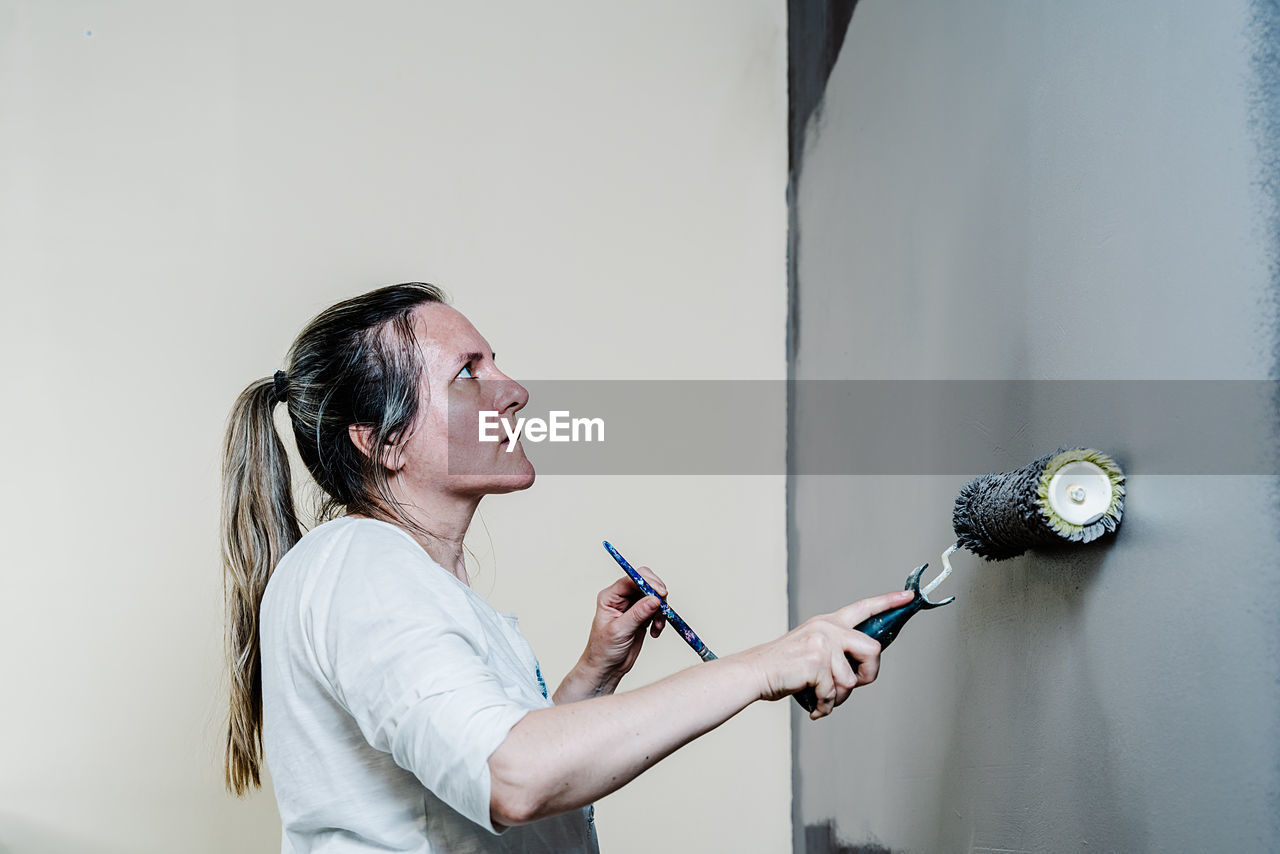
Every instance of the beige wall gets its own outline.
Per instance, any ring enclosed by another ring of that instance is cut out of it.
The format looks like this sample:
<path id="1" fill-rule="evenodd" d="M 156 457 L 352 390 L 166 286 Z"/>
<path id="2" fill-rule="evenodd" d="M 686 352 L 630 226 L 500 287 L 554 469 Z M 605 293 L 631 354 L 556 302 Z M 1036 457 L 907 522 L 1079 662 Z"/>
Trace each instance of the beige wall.
<path id="1" fill-rule="evenodd" d="M 216 538 L 219 439 L 229 405 L 244 384 L 273 372 L 302 323 L 327 304 L 377 285 L 418 278 L 444 284 L 518 378 L 782 378 L 785 374 L 785 6 L 779 2 L 460 4 L 61 2 L 3 0 L 0 4 L 0 338 L 6 457 L 0 592 L 0 852 L 265 852 L 278 850 L 279 821 L 269 789 L 241 803 L 222 791 L 221 591 Z M 730 652 L 783 632 L 786 625 L 783 478 L 543 477 L 529 493 L 487 500 L 476 528 L 477 588 L 500 607 L 516 609 L 553 685 L 582 648 L 595 592 L 616 576 L 598 541 L 610 536 L 667 577 L 675 601 L 715 648 Z M 788 707 L 757 706 L 597 805 L 602 843 L 608 852 L 652 851 L 657 820 L 688 850 L 781 851 L 789 844 Z M 697 661 L 673 635 L 650 645 L 631 680 L 636 685 Z"/>

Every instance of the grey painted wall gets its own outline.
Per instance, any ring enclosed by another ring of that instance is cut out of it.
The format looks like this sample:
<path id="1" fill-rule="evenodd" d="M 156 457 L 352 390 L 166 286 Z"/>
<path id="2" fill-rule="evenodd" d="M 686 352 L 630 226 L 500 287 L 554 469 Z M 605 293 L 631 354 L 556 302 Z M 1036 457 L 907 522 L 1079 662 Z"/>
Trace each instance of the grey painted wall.
<path id="1" fill-rule="evenodd" d="M 818 114 L 809 122 L 794 199 L 793 376 L 800 379 L 1269 379 L 1277 376 L 1271 117 L 1280 109 L 1259 44 L 1275 14 L 1246 2 L 953 2 L 946 0 L 864 0 L 857 8 Z M 1137 422 L 1104 435 L 1060 435 L 1053 420 L 1036 408 L 990 414 L 992 461 L 1013 436 L 1043 451 L 1077 441 L 1111 451 L 1130 471 L 1127 514 L 1118 538 L 1104 546 L 988 564 L 963 553 L 948 587 L 957 604 L 916 618 L 885 656 L 883 676 L 825 721 L 794 718 L 796 849 L 848 851 L 876 843 L 895 851 L 1264 851 L 1280 849 L 1280 658 L 1276 477 L 1175 474 L 1178 464 L 1144 457 L 1152 426 Z M 792 620 L 888 589 L 951 542 L 950 510 L 956 491 L 977 470 L 960 475 L 790 477 Z M 831 427 L 803 408 L 793 413 L 793 443 Z"/>

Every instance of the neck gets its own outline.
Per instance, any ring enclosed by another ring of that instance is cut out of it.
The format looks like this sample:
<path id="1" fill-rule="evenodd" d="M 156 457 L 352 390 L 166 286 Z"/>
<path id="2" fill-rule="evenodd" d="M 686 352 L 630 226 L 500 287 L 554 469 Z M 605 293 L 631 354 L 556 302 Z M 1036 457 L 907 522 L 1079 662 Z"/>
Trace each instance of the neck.
<path id="1" fill-rule="evenodd" d="M 439 495 L 429 499 L 419 496 L 411 500 L 396 495 L 401 504 L 399 512 L 413 522 L 414 528 L 407 526 L 396 514 L 386 513 L 385 518 L 408 532 L 439 565 L 469 586 L 466 569 L 463 541 L 481 496 L 461 496 Z M 366 514 L 351 514 L 362 517 Z"/>

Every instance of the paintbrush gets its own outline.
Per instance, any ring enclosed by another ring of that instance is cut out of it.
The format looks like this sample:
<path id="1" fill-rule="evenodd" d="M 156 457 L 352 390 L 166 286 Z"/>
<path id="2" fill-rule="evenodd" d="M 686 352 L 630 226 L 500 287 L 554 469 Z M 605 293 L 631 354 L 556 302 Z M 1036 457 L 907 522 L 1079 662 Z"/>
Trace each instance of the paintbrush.
<path id="1" fill-rule="evenodd" d="M 647 582 L 608 541 L 603 541 L 604 547 L 640 589 L 648 596 L 654 596 L 659 599 L 661 612 L 666 619 L 695 652 L 705 661 L 717 660 L 717 656 L 706 646 L 692 629 Z"/>

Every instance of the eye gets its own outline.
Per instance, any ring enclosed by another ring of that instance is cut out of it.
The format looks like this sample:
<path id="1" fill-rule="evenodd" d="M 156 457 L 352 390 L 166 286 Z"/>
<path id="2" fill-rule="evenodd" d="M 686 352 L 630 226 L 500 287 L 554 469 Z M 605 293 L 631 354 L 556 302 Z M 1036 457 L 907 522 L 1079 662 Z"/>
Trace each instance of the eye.
<path id="1" fill-rule="evenodd" d="M 470 379 L 475 378 L 472 372 L 472 363 L 469 362 L 459 371 L 458 378 Z"/>

